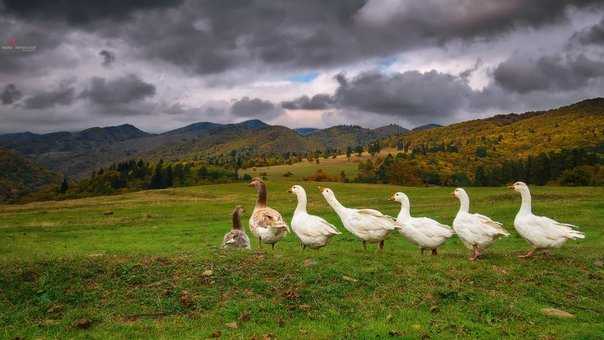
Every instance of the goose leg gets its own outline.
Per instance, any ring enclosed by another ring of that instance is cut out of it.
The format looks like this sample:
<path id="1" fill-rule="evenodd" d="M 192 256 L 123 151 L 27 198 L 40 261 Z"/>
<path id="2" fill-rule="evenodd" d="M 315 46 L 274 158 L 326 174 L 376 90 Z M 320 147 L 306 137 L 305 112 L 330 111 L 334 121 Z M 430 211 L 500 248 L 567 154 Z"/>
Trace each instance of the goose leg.
<path id="1" fill-rule="evenodd" d="M 532 248 L 529 252 L 523 255 L 520 255 L 517 257 L 522 258 L 527 258 L 533 256 L 534 252 L 538 249 L 536 248 Z"/>
<path id="2" fill-rule="evenodd" d="M 474 261 L 477 260 L 480 255 L 480 253 L 478 248 L 475 244 L 473 247 L 473 254 L 469 259 L 470 261 Z"/>
<path id="3" fill-rule="evenodd" d="M 303 250 L 307 249 L 306 248 L 306 245 L 303 245 Z"/>
<path id="4" fill-rule="evenodd" d="M 438 255 L 437 254 L 437 249 L 435 248 L 436 249 L 432 249 L 431 254 L 434 256 Z"/>
<path id="5" fill-rule="evenodd" d="M 262 241 L 261 237 L 258 238 L 259 242 L 259 248 L 262 248 Z"/>
<path id="6" fill-rule="evenodd" d="M 272 243 L 271 246 L 272 246 L 272 250 L 274 250 L 275 246 L 275 243 Z"/>
<path id="7" fill-rule="evenodd" d="M 420 248 L 421 254 L 423 257 L 425 249 L 424 248 Z"/>
<path id="8" fill-rule="evenodd" d="M 384 247 L 384 240 L 382 240 L 381 242 L 380 240 L 379 246 L 379 250 L 382 251 L 383 251 Z"/>
<path id="9" fill-rule="evenodd" d="M 367 249 L 366 241 L 362 241 L 364 250 L 366 251 Z"/>

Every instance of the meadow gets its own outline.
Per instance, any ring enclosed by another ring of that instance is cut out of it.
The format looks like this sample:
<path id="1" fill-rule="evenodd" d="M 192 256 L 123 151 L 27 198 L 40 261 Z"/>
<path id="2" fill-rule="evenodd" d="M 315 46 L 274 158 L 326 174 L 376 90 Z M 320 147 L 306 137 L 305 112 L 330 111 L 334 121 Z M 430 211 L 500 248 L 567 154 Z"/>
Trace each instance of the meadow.
<path id="1" fill-rule="evenodd" d="M 148 191 L 85 199 L 0 206 L 0 338 L 9 338 L 229 338 L 361 338 L 394 337 L 417 338 L 567 338 L 600 339 L 604 333 L 604 193 L 604 188 L 533 187 L 535 212 L 581 226 L 587 237 L 584 241 L 570 242 L 563 248 L 525 260 L 516 258 L 528 249 L 528 244 L 513 231 L 512 221 L 521 201 L 519 195 L 506 188 L 468 188 L 472 209 L 504 223 L 512 235 L 491 247 L 480 261 L 468 262 L 468 252 L 457 238 L 450 239 L 436 256 L 421 256 L 418 249 L 396 234 L 386 241 L 385 251 L 379 253 L 374 245 L 364 252 L 361 243 L 346 231 L 320 195 L 316 185 L 330 186 L 344 205 L 352 207 L 370 207 L 395 216 L 400 206 L 387 200 L 392 193 L 403 190 L 410 196 L 414 216 L 429 216 L 450 225 L 459 206 L 451 195 L 452 187 L 408 188 L 386 185 L 299 182 L 300 178 L 326 165 L 307 163 L 250 171 L 250 175 L 267 171 L 270 204 L 290 220 L 297 200 L 286 190 L 294 183 L 303 184 L 309 194 L 309 210 L 328 219 L 342 231 L 325 249 L 302 251 L 294 235 L 289 235 L 274 248 L 261 247 L 252 239 L 253 250 L 228 252 L 218 249 L 223 236 L 230 228 L 230 212 L 238 203 L 246 207 L 244 226 L 255 202 L 255 192 L 246 182 Z M 547 311 L 552 308 L 572 314 L 556 316 Z M 295 174 L 289 178 L 281 175 L 287 170 Z"/>

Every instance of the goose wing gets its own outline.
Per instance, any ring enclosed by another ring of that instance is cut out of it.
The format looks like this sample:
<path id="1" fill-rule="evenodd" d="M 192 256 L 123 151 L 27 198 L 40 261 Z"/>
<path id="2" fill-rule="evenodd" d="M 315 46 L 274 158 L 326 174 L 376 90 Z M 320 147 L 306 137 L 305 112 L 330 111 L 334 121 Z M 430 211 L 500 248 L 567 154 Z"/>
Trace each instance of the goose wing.
<path id="1" fill-rule="evenodd" d="M 397 222 L 395 218 L 385 215 L 378 211 L 373 209 L 355 209 L 356 214 L 353 215 L 353 219 L 355 219 L 359 222 L 364 224 L 366 229 L 385 229 L 389 230 L 400 229 L 401 225 Z"/>
<path id="2" fill-rule="evenodd" d="M 486 228 L 492 236 L 498 235 L 509 236 L 509 232 L 503 228 L 503 224 L 499 222 L 495 221 L 488 217 L 487 216 L 476 213 L 472 215 L 475 216 L 482 225 L 482 226 Z"/>
<path id="3" fill-rule="evenodd" d="M 450 237 L 455 233 L 450 226 L 442 224 L 432 219 L 425 217 L 421 217 L 419 218 L 414 218 L 413 223 L 422 230 L 423 233 L 428 237 Z"/>
<path id="4" fill-rule="evenodd" d="M 548 238 L 553 240 L 561 238 L 574 239 L 582 239 L 586 236 L 581 232 L 573 228 L 577 228 L 577 226 L 570 224 L 562 223 L 547 217 L 533 215 L 531 219 L 528 222 L 541 230 L 544 236 Z"/>
<path id="5" fill-rule="evenodd" d="M 289 227 L 282 217 L 280 213 L 274 209 L 266 207 L 255 210 L 252 216 L 252 220 L 255 227 L 264 228 L 281 229 L 285 229 L 289 232 L 290 231 Z"/>

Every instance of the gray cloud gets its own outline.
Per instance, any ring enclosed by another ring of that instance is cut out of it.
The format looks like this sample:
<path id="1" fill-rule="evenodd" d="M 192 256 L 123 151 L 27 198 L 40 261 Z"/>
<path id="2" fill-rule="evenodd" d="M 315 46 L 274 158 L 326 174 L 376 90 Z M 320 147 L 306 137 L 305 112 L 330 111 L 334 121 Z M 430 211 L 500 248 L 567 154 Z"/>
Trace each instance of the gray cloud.
<path id="1" fill-rule="evenodd" d="M 574 34 L 571 38 L 571 42 L 578 42 L 584 45 L 604 45 L 604 18 L 599 23 Z"/>
<path id="2" fill-rule="evenodd" d="M 134 12 L 156 8 L 178 6 L 182 1 L 158 0 L 132 0 L 128 1 L 114 0 L 106 0 L 99 2 L 84 3 L 76 0 L 65 0 L 57 2 L 53 2 L 34 0 L 3 0 L 2 7 L 6 13 L 19 17 L 29 19 L 64 21 L 72 25 L 85 25 L 95 21 L 104 20 L 120 21 L 130 18 Z"/>
<path id="3" fill-rule="evenodd" d="M 413 122 L 434 120 L 453 115 L 466 105 L 468 99 L 474 92 L 463 78 L 435 71 L 423 73 L 415 71 L 409 71 L 402 73 L 386 74 L 375 72 L 363 73 L 349 80 L 341 74 L 338 78 L 340 85 L 335 94 L 335 99 L 338 106 L 346 108 L 400 117 Z"/>
<path id="4" fill-rule="evenodd" d="M 254 98 L 244 97 L 239 100 L 235 101 L 232 105 L 229 112 L 235 116 L 243 117 L 267 119 L 269 120 L 274 118 L 281 114 L 283 111 L 270 101 L 259 99 L 261 98 Z"/>
<path id="5" fill-rule="evenodd" d="M 115 54 L 113 52 L 106 50 L 101 50 L 99 53 L 99 55 L 103 58 L 102 65 L 105 67 L 109 67 L 115 62 L 116 58 Z"/>
<path id="6" fill-rule="evenodd" d="M 70 105 L 75 101 L 76 97 L 75 93 L 76 93 L 75 89 L 70 82 L 63 82 L 55 89 L 38 92 L 24 100 L 24 107 L 27 109 L 31 109 L 38 110 L 52 108 L 58 105 L 66 106 Z"/>
<path id="7" fill-rule="evenodd" d="M 591 79 L 598 78 L 604 76 L 604 62 L 591 59 L 581 54 L 576 57 L 559 55 L 549 56 L 542 56 L 536 59 L 519 55 L 515 55 L 502 63 L 494 70 L 494 79 L 495 83 L 504 89 L 512 92 L 523 93 L 548 90 L 557 91 L 567 91 L 585 87 Z"/>
<path id="8" fill-rule="evenodd" d="M 293 110 L 320 110 L 330 108 L 334 103 L 332 96 L 328 94 L 318 94 L 311 97 L 305 95 L 290 101 L 285 101 L 281 103 L 281 106 L 286 109 Z"/>
<path id="9" fill-rule="evenodd" d="M 119 104 L 123 104 L 140 101 L 148 97 L 152 97 L 156 94 L 156 90 L 155 86 L 142 80 L 137 75 L 132 74 L 111 80 L 106 80 L 105 78 L 95 77 L 91 79 L 89 87 L 81 95 L 82 98 L 87 98 L 94 103 L 103 106 L 109 106 Z"/>
<path id="10" fill-rule="evenodd" d="M 20 100 L 23 96 L 20 90 L 18 90 L 16 86 L 13 84 L 9 84 L 7 85 L 6 85 L 0 96 L 2 104 L 5 105 L 9 105 L 14 103 Z"/>

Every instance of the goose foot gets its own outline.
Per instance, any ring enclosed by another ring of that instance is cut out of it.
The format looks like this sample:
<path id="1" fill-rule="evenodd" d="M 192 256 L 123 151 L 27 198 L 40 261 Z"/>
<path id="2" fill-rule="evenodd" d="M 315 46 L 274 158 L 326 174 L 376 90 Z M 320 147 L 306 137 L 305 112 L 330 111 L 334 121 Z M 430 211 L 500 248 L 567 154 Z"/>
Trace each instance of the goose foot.
<path id="1" fill-rule="evenodd" d="M 480 252 L 477 246 L 473 246 L 473 254 L 469 259 L 470 261 L 474 261 L 478 259 L 480 255 Z"/>
<path id="2" fill-rule="evenodd" d="M 437 255 L 437 249 L 432 249 L 431 252 L 432 255 L 435 256 Z"/>
<path id="3" fill-rule="evenodd" d="M 380 240 L 379 246 L 379 250 L 382 251 L 383 251 L 384 247 L 384 240 L 382 240 L 381 242 Z"/>
<path id="4" fill-rule="evenodd" d="M 532 249 L 527 253 L 523 255 L 520 255 L 517 257 L 522 258 L 528 258 L 533 256 L 535 251 L 538 249 L 534 248 Z"/>

